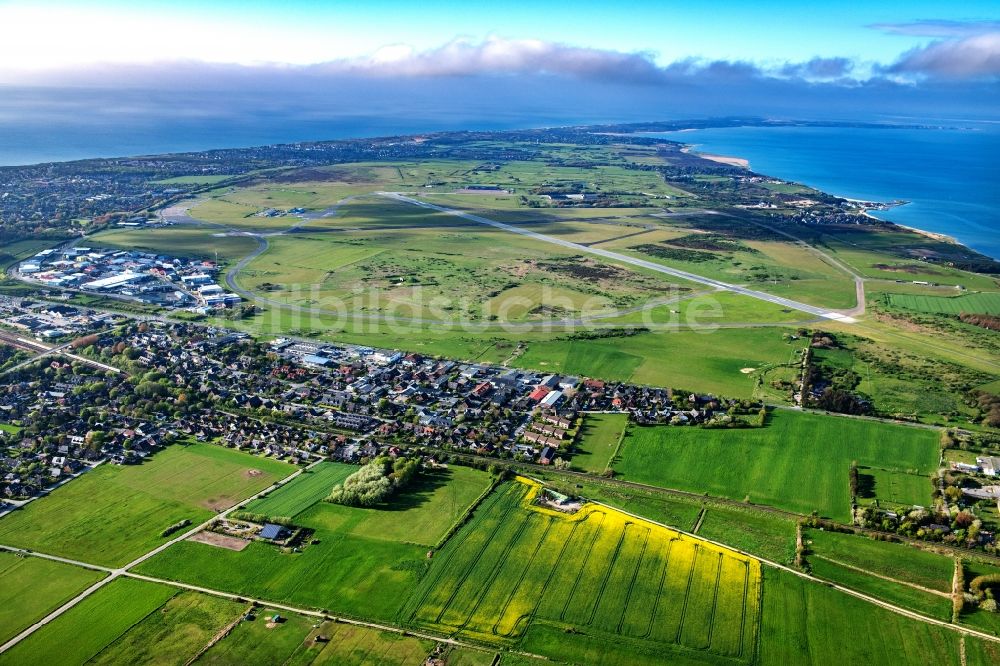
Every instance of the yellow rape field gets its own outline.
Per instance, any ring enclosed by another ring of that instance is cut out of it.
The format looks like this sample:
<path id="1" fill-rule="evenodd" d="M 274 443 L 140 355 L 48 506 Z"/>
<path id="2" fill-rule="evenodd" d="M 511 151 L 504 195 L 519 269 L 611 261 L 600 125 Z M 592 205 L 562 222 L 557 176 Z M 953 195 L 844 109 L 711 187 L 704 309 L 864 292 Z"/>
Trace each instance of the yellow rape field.
<path id="1" fill-rule="evenodd" d="M 403 612 L 405 622 L 431 630 L 515 647 L 536 629 L 557 630 L 570 642 L 574 635 L 626 644 L 649 655 L 690 649 L 749 662 L 753 658 L 760 612 L 761 569 L 759 561 L 728 549 L 602 505 L 587 503 L 572 515 L 535 504 L 540 485 L 522 477 L 503 486 L 485 500 L 468 523 L 434 558 L 433 564 Z"/>

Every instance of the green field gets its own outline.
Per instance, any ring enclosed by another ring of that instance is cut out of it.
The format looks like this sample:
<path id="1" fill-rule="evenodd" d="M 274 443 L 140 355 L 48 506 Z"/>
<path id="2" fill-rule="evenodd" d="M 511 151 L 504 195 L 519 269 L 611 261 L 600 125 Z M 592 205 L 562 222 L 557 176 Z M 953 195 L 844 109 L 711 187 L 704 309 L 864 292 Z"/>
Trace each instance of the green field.
<path id="1" fill-rule="evenodd" d="M 248 605 L 217 597 L 189 591 L 179 591 L 163 605 L 129 628 L 125 633 L 94 656 L 88 663 L 113 665 L 127 663 L 186 665 L 218 633 L 237 619 L 247 609 Z"/>
<path id="2" fill-rule="evenodd" d="M 460 466 L 424 470 L 406 491 L 393 497 L 386 505 L 374 508 L 358 508 L 323 502 L 318 503 L 301 515 L 301 522 L 318 529 L 333 531 L 358 537 L 433 547 L 475 499 L 485 492 L 490 483 L 488 475 L 476 469 Z"/>
<path id="3" fill-rule="evenodd" d="M 953 558 L 928 552 L 906 545 L 874 540 L 855 535 L 816 530 L 809 530 L 804 536 L 812 541 L 810 548 L 816 554 L 887 577 L 908 582 L 942 592 L 950 592 L 954 568 Z"/>
<path id="4" fill-rule="evenodd" d="M 286 664 L 290 666 L 303 666 L 328 664 L 332 666 L 359 666 L 374 664 L 390 666 L 421 666 L 434 647 L 434 642 L 362 626 L 320 620 L 280 610 L 265 607 L 255 609 L 251 618 L 240 621 L 227 636 L 217 643 L 198 659 L 197 663 L 224 666 L 244 666 L 248 664 Z M 493 655 L 474 651 L 462 651 L 459 657 L 453 660 L 449 657 L 448 666 L 481 664 L 487 666 L 491 663 Z M 485 655 L 486 661 L 466 661 L 460 658 L 464 655 L 473 656 Z M 277 613 L 282 620 L 276 624 L 269 621 Z"/>
<path id="5" fill-rule="evenodd" d="M 791 362 L 803 345 L 803 341 L 789 341 L 786 330 L 779 328 L 719 329 L 712 332 L 697 331 L 651 332 L 622 337 L 589 340 L 575 339 L 529 342 L 526 351 L 513 362 L 516 366 L 656 386 L 711 392 L 734 397 L 751 397 L 757 387 L 754 375 L 742 372 L 746 368 L 759 368 Z"/>
<path id="6" fill-rule="evenodd" d="M 807 549 L 807 560 L 814 575 L 938 619 L 951 620 L 951 602 L 950 595 L 954 564 L 953 558 L 928 552 L 906 545 L 874 540 L 849 534 L 812 529 L 804 533 Z"/>
<path id="7" fill-rule="evenodd" d="M 742 429 L 708 429 L 664 426 L 633 428 L 624 440 L 619 461 L 613 465 L 614 470 L 628 480 L 771 505 L 805 514 L 817 509 L 822 515 L 848 521 L 850 509 L 848 474 L 851 462 L 930 474 L 936 469 L 938 458 L 938 434 L 932 431 L 871 421 L 779 410 L 772 413 L 766 427 Z"/>
<path id="8" fill-rule="evenodd" d="M 49 666 L 53 664 L 82 664 L 93 658 L 162 606 L 177 594 L 177 590 L 167 586 L 126 578 L 119 578 L 88 597 L 52 622 L 39 629 L 5 653 L 0 654 L 0 664 L 15 666 Z"/>
<path id="9" fill-rule="evenodd" d="M 950 621 L 952 614 L 952 602 L 950 596 L 945 594 L 936 594 L 899 583 L 883 579 L 817 556 L 810 556 L 809 561 L 812 574 L 822 579 L 836 583 L 850 589 L 867 594 L 898 606 L 912 610 L 929 617 L 944 621 Z"/>
<path id="10" fill-rule="evenodd" d="M 527 481 L 502 485 L 475 513 L 472 519 L 442 550 L 400 614 L 400 619 L 418 627 L 504 645 L 522 645 L 523 649 L 557 659 L 579 660 L 579 651 L 593 641 L 620 663 L 627 663 L 631 656 L 655 653 L 661 656 L 695 650 L 748 663 L 754 652 L 758 607 L 759 562 L 614 510 L 590 503 L 571 516 L 527 505 L 538 488 Z M 547 641 L 541 635 L 555 628 L 563 638 L 554 644 Z"/>
<path id="11" fill-rule="evenodd" d="M 324 462 L 303 472 L 300 476 L 278 489 L 248 504 L 245 510 L 270 516 L 293 517 L 327 497 L 330 493 L 333 487 L 358 470 L 357 466 L 330 462 Z"/>
<path id="12" fill-rule="evenodd" d="M 291 666 L 327 665 L 332 666 L 366 666 L 370 664 L 389 666 L 423 666 L 426 658 L 433 650 L 434 642 L 418 638 L 345 623 L 322 622 L 319 626 L 310 630 L 294 652 L 285 659 L 262 660 L 255 645 L 246 644 L 247 654 L 253 656 L 248 660 L 218 660 L 214 663 L 240 665 L 251 663 L 287 664 Z M 255 626 L 251 631 L 261 634 L 264 630 Z M 317 642 L 316 636 L 321 636 L 329 640 Z M 260 636 L 260 640 L 268 640 L 267 636 Z M 285 642 L 291 643 L 291 639 L 286 637 Z M 450 658 L 447 666 L 453 666 Z"/>
<path id="13" fill-rule="evenodd" d="M 932 477 L 881 469 L 872 467 L 859 469 L 860 480 L 864 482 L 866 476 L 870 478 L 872 485 L 872 496 L 878 499 L 880 503 L 885 503 L 906 509 L 915 506 L 927 506 L 931 503 Z M 860 497 L 858 501 L 864 501 L 865 497 Z"/>
<path id="14" fill-rule="evenodd" d="M 198 659 L 198 664 L 230 665 L 234 666 L 253 663 L 266 664 L 286 664 L 292 655 L 306 649 L 305 642 L 317 619 L 280 610 L 264 607 L 253 610 L 253 614 L 238 623 L 227 636 L 213 646 Z M 280 615 L 282 622 L 274 623 L 269 620 L 276 614 Z"/>
<path id="15" fill-rule="evenodd" d="M 888 294 L 887 299 L 890 306 L 927 313 L 944 314 L 974 313 L 981 314 L 1000 315 L 1000 293 L 994 292 L 984 292 L 951 297 L 904 294 Z"/>
<path id="16" fill-rule="evenodd" d="M 162 530 L 186 518 L 197 524 L 293 472 L 294 466 L 209 444 L 177 445 L 160 451 L 140 465 L 120 466 L 105 464 L 58 488 L 51 493 L 0 519 L 0 543 L 110 566 L 124 564 L 163 543 Z"/>
<path id="17" fill-rule="evenodd" d="M 794 520 L 750 507 L 745 509 L 710 505 L 706 510 L 697 534 L 702 537 L 723 543 L 745 552 L 784 564 L 791 564 L 794 558 L 795 546 L 796 524 Z"/>
<path id="18" fill-rule="evenodd" d="M 607 469 L 628 424 L 628 416 L 624 414 L 589 414 L 584 416 L 572 460 L 573 469 L 601 474 Z"/>
<path id="19" fill-rule="evenodd" d="M 36 557 L 23 557 L 10 552 L 0 551 L 0 643 L 5 642 L 89 586 L 104 577 L 103 573 Z"/>
<path id="20" fill-rule="evenodd" d="M 768 569 L 764 573 L 763 611 L 760 632 L 760 653 L 758 662 L 763 666 L 857 664 L 893 666 L 900 664 L 935 664 L 943 666 L 961 666 L 959 655 L 959 634 L 946 628 L 918 622 L 816 583 L 804 580 L 790 573 Z"/>
<path id="21" fill-rule="evenodd" d="M 989 666 L 1000 663 L 1000 643 L 985 640 L 970 638 L 966 638 L 966 662 L 968 666 Z"/>
<path id="22" fill-rule="evenodd" d="M 296 515 L 296 524 L 315 530 L 311 538 L 319 541 L 303 548 L 301 553 L 284 553 L 270 545 L 256 541 L 240 552 L 189 541 L 180 542 L 138 568 L 147 574 L 319 609 L 324 608 L 348 615 L 389 620 L 426 569 L 428 548 L 444 535 L 459 516 L 489 486 L 489 475 L 471 468 L 451 467 L 421 475 L 412 488 L 395 496 L 389 505 L 377 508 L 356 508 L 320 502 Z M 298 494 L 293 482 L 280 491 Z M 284 500 L 278 492 L 266 499 Z"/>

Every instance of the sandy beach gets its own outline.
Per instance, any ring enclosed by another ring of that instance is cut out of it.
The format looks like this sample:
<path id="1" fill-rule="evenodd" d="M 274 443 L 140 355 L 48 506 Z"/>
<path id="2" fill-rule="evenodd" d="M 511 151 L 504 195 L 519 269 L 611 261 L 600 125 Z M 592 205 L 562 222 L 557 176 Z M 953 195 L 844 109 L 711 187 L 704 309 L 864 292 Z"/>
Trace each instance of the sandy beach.
<path id="1" fill-rule="evenodd" d="M 749 160 L 744 158 L 704 153 L 692 151 L 691 147 L 687 146 L 680 150 L 687 153 L 692 152 L 698 156 L 705 159 L 733 166 L 744 168 L 749 168 Z"/>
<path id="2" fill-rule="evenodd" d="M 896 226 L 912 232 L 938 241 L 956 244 L 960 244 L 958 240 L 951 236 L 939 233 L 929 231 L 897 223 L 898 222 L 891 222 Z"/>

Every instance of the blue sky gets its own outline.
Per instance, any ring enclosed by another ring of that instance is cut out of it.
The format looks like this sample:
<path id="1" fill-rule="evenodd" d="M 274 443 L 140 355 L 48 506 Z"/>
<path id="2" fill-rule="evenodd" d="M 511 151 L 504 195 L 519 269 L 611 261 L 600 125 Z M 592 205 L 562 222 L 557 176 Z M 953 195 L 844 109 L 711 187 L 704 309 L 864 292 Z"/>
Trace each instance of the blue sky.
<path id="1" fill-rule="evenodd" d="M 14 0 L 0 3 L 0 24 L 5 25 L 0 61 L 7 68 L 49 68 L 91 62 L 134 62 L 184 59 L 222 63 L 270 62 L 303 65 L 370 55 L 389 45 L 405 45 L 419 51 L 436 48 L 457 38 L 479 41 L 489 38 L 528 39 L 628 53 L 645 52 L 660 66 L 686 58 L 751 62 L 764 65 L 787 61 L 805 61 L 815 57 L 846 57 L 863 65 L 894 62 L 906 50 L 927 44 L 934 36 L 896 33 L 876 26 L 929 21 L 981 22 L 1000 19 L 998 2 L 809 2 L 765 1 L 732 3 L 651 1 L 613 2 L 491 2 L 487 3 L 388 1 L 363 2 L 288 0 L 281 2 L 218 0 L 210 3 L 185 0 L 140 3 L 91 0 L 84 2 L 26 2 Z"/>
<path id="2" fill-rule="evenodd" d="M 317 108 L 350 106 L 352 115 L 387 109 L 406 113 L 408 105 L 430 114 L 456 100 L 481 108 L 562 113 L 569 102 L 603 120 L 713 114 L 880 115 L 898 117 L 933 112 L 995 118 L 1000 108 L 1000 2 L 794 2 L 761 0 L 741 3 L 652 1 L 613 2 L 491 2 L 246 0 L 122 2 L 113 0 L 78 2 L 0 0 L 0 85 L 64 90 L 85 88 L 257 93 L 263 107 L 279 99 L 307 116 Z M 202 106 L 187 106 L 178 113 L 207 113 Z"/>

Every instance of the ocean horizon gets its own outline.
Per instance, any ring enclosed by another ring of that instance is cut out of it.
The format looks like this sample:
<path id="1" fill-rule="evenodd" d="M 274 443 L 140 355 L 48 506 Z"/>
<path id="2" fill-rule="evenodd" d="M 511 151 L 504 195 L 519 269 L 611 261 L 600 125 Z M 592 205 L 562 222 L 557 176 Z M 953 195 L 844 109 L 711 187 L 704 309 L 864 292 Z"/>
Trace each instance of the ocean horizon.
<path id="1" fill-rule="evenodd" d="M 810 185 L 834 195 L 873 201 L 906 200 L 908 204 L 873 214 L 895 223 L 948 236 L 984 254 L 1000 259 L 1000 224 L 994 214 L 1000 207 L 1000 190 L 991 182 L 990 171 L 981 167 L 1000 151 L 1000 124 L 977 121 L 957 121 L 951 124 L 974 129 L 921 129 L 837 127 L 737 127 L 648 134 L 694 145 L 696 151 L 746 158 L 756 172 Z M 204 115 L 143 112 L 132 113 L 124 102 L 115 117 L 76 115 L 70 120 L 66 110 L 31 113 L 0 109 L 0 167 L 105 157 L 121 157 L 245 147 L 282 143 L 414 134 L 437 131 L 494 130 L 617 122 L 614 118 L 512 111 L 493 115 L 455 112 L 408 115 L 389 112 L 328 114 L 322 117 L 303 117 L 264 113 Z M 31 108 L 33 104 L 20 100 L 17 109 Z"/>

